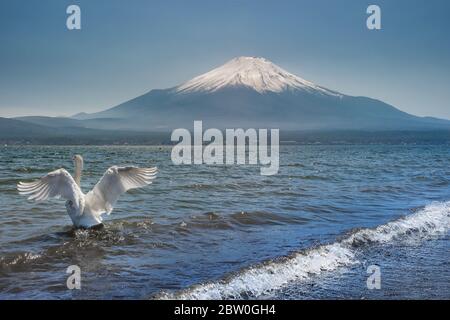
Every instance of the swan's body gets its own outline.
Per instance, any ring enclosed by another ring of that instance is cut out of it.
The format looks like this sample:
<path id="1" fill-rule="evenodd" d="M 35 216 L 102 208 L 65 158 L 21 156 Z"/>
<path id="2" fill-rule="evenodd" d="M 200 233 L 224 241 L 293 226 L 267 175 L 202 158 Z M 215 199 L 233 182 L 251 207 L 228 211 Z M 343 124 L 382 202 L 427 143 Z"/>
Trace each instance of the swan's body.
<path id="1" fill-rule="evenodd" d="M 29 195 L 29 199 L 38 201 L 42 201 L 52 197 L 66 199 L 66 209 L 75 227 L 90 228 L 102 223 L 102 213 L 110 214 L 116 202 L 120 195 L 128 190 L 143 187 L 151 183 L 155 177 L 157 172 L 157 168 L 118 167 L 116 166 L 110 167 L 93 189 L 86 194 L 83 193 L 80 187 L 81 175 L 83 167 L 83 158 L 78 155 L 74 157 L 75 167 L 75 173 L 73 178 L 65 169 L 59 169 L 49 173 L 40 179 L 33 182 L 27 183 L 20 182 L 17 186 L 20 194 Z"/>

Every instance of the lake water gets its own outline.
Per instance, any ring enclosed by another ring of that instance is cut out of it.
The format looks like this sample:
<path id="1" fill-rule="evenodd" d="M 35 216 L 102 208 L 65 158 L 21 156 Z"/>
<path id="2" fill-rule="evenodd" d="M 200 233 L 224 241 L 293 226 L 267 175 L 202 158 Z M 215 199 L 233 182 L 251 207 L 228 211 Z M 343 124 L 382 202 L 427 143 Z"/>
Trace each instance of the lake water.
<path id="1" fill-rule="evenodd" d="M 157 299 L 164 298 L 249 299 L 258 298 L 293 299 L 352 298 L 356 299 L 441 298 L 450 299 L 450 149 L 448 145 L 317 145 L 313 146 L 280 146 L 280 174 L 273 176 L 260 176 L 258 166 L 174 166 L 170 159 L 171 148 L 154 146 L 86 146 L 0 146 L 0 299 L 108 299 L 115 298 Z M 112 214 L 104 218 L 105 228 L 99 231 L 73 230 L 62 199 L 35 203 L 17 194 L 15 183 L 40 177 L 61 166 L 73 172 L 71 157 L 80 153 L 86 161 L 81 185 L 84 192 L 90 190 L 110 165 L 158 166 L 159 173 L 153 184 L 145 188 L 128 192 L 120 198 Z M 81 268 L 81 290 L 68 290 L 66 268 L 74 264 Z M 379 265 L 381 273 L 381 289 L 369 290 L 366 285 L 369 265 Z"/>

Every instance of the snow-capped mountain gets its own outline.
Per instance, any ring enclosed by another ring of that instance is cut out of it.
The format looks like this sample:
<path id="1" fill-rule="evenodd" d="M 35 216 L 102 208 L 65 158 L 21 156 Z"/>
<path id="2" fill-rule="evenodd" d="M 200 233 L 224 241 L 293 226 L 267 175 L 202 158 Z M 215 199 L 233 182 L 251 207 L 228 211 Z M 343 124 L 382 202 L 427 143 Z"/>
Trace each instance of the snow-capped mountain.
<path id="1" fill-rule="evenodd" d="M 396 130 L 450 128 L 450 121 L 431 118 L 416 117 L 401 111 L 392 106 L 381 101 L 365 97 L 353 97 L 322 87 L 288 72 L 264 58 L 246 57 L 239 57 L 231 60 L 223 65 L 173 88 L 152 90 L 143 95 L 101 112 L 90 114 L 79 114 L 73 118 L 84 120 L 87 127 L 95 123 L 95 128 L 108 128 L 157 131 L 183 127 L 190 128 L 194 120 L 203 120 L 208 127 L 227 128 L 245 127 L 264 128 L 278 128 L 288 130 L 306 130 L 310 129 L 329 130 L 340 129 L 373 130 Z"/>
<path id="2" fill-rule="evenodd" d="M 189 93 L 202 91 L 205 92 L 212 92 L 229 87 L 238 87 L 243 86 L 254 90 L 260 93 L 271 92 L 279 93 L 284 91 L 293 90 L 301 90 L 313 93 L 336 96 L 341 96 L 341 94 L 321 87 L 288 72 L 271 62 L 261 57 L 238 57 L 231 60 L 223 65 L 197 77 L 177 87 L 175 91 L 180 92 Z"/>

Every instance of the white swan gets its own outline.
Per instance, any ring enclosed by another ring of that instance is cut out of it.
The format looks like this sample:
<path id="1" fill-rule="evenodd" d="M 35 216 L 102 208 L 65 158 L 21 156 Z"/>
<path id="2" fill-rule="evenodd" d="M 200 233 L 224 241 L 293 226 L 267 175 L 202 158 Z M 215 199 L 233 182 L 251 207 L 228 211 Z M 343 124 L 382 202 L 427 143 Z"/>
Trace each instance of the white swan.
<path id="1" fill-rule="evenodd" d="M 75 227 L 80 228 L 91 228 L 102 224 L 102 213 L 110 214 L 114 206 L 120 195 L 128 190 L 143 187 L 151 183 L 156 176 L 157 168 L 120 167 L 116 166 L 110 167 L 93 189 L 85 195 L 80 188 L 80 183 L 83 166 L 83 159 L 79 154 L 73 157 L 75 168 L 74 178 L 64 169 L 59 169 L 49 173 L 38 180 L 28 183 L 19 182 L 17 188 L 20 194 L 25 195 L 29 195 L 28 199 L 32 200 L 41 201 L 48 199 L 49 197 L 62 198 L 66 199 L 66 209 Z"/>

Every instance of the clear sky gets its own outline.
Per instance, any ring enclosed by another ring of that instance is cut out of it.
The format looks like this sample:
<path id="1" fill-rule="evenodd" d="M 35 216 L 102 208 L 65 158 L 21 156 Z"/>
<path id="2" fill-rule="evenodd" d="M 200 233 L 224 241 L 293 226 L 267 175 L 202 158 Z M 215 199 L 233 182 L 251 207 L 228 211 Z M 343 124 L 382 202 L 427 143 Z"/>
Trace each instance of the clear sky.
<path id="1" fill-rule="evenodd" d="M 0 116 L 37 115 L 70 115 L 80 112 L 100 111 L 154 89 L 171 87 L 222 64 L 234 57 L 245 55 L 265 57 L 292 73 L 323 86 L 351 95 L 364 95 L 388 102 L 405 111 L 418 115 L 428 115 L 450 119 L 450 1 L 446 0 L 332 0 L 279 0 L 275 1 L 253 0 L 157 0 L 83 0 L 0 0 Z M 369 31 L 366 27 L 366 9 L 370 3 L 380 5 L 382 12 L 382 31 Z M 70 31 L 66 28 L 66 7 L 74 3 L 81 7 L 82 30 Z"/>

